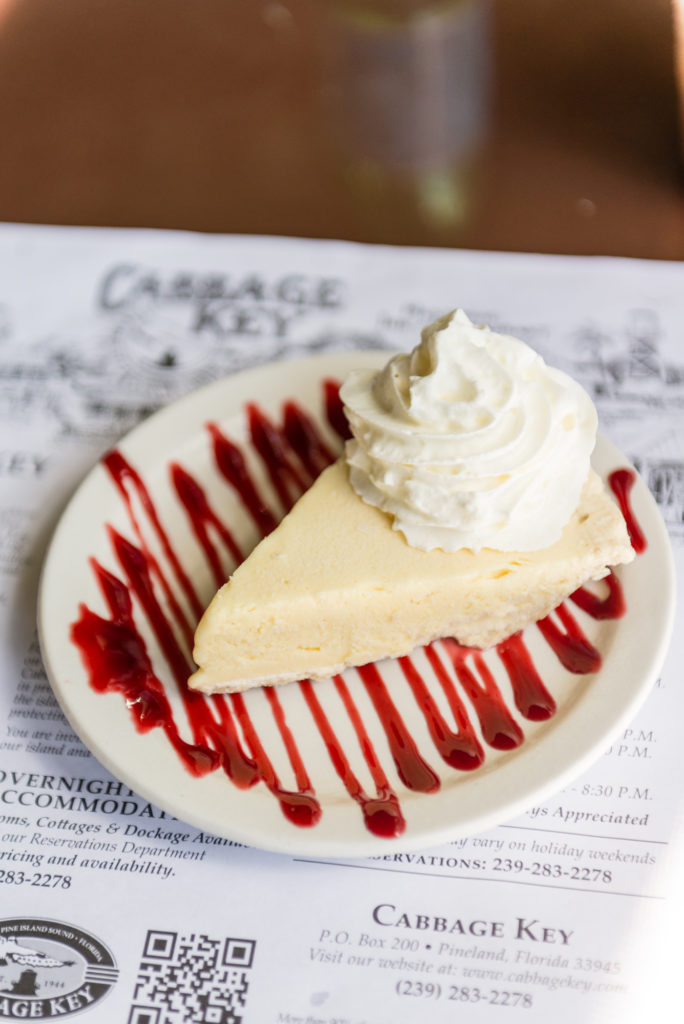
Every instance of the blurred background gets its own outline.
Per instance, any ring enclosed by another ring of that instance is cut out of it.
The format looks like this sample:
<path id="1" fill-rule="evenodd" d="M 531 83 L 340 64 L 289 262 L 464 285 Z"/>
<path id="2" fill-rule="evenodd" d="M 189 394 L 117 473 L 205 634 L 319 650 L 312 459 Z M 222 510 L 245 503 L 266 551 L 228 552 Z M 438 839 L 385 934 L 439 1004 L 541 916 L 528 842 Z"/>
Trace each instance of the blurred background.
<path id="1" fill-rule="evenodd" d="M 676 82 L 674 11 L 670 0 L 191 0 L 0 0 L 0 220 L 42 223 L 187 228 L 204 231 L 332 237 L 375 242 L 684 259 L 684 191 Z"/>

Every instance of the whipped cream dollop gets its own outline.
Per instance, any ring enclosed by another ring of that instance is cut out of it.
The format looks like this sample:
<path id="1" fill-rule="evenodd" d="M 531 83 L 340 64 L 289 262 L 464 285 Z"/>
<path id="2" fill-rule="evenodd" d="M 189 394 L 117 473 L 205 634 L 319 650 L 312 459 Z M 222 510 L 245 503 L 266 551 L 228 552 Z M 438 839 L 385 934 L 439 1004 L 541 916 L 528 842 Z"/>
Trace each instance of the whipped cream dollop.
<path id="1" fill-rule="evenodd" d="M 566 374 L 547 365 L 541 356 L 520 340 L 474 325 L 462 310 L 444 316 L 423 330 L 421 343 L 409 354 L 395 355 L 382 371 L 353 371 L 340 391 L 353 437 L 345 446 L 351 484 L 362 499 L 393 516 L 393 524 L 413 547 L 428 550 L 440 548 L 451 553 L 464 547 L 476 552 L 485 547 L 506 551 L 534 551 L 555 543 L 576 508 L 590 469 L 590 457 L 596 441 L 597 417 L 593 403 L 581 386 Z"/>

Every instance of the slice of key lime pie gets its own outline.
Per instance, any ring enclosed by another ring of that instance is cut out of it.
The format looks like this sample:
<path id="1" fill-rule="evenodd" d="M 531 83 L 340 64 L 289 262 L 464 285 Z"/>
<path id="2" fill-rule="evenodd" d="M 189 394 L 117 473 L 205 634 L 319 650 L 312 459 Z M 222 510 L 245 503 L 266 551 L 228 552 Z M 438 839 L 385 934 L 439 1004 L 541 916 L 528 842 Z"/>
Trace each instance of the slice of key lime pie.
<path id="1" fill-rule="evenodd" d="M 207 693 L 228 692 L 304 678 L 321 679 L 351 666 L 402 655 L 437 638 L 453 637 L 466 646 L 489 647 L 547 614 L 579 586 L 634 558 L 623 518 L 589 463 L 598 430 L 595 408 L 585 391 L 566 374 L 550 367 L 524 342 L 475 325 L 459 310 L 427 326 L 415 351 L 394 357 L 382 371 L 354 371 L 343 385 L 341 395 L 353 435 L 342 458 L 323 472 L 276 529 L 260 543 L 215 596 L 196 630 L 194 656 L 198 667 L 189 686 Z"/>

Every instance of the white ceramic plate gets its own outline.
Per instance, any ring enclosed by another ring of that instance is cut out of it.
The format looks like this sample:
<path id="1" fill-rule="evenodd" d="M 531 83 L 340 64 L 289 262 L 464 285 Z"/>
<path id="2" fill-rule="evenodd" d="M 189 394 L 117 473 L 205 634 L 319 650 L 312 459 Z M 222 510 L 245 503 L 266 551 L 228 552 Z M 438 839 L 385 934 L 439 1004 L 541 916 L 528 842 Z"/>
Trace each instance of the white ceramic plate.
<path id="1" fill-rule="evenodd" d="M 322 380 L 343 378 L 349 368 L 385 362 L 384 352 L 330 354 L 270 365 L 227 378 L 194 393 L 158 413 L 122 440 L 117 450 L 142 478 L 179 563 L 175 570 L 137 496 L 132 498 L 133 519 L 110 473 L 99 463 L 76 492 L 57 527 L 44 565 L 39 596 L 38 623 L 45 664 L 59 702 L 77 733 L 106 768 L 141 796 L 181 820 L 218 835 L 274 851 L 321 856 L 357 856 L 427 847 L 489 828 L 512 817 L 561 788 L 599 757 L 634 714 L 661 670 L 673 621 L 674 575 L 668 538 L 657 508 L 644 483 L 635 479 L 630 506 L 647 539 L 647 550 L 618 574 L 626 598 L 627 613 L 619 619 L 598 621 L 568 604 L 582 632 L 602 656 L 599 672 L 576 675 L 564 670 L 535 625 L 524 632 L 524 642 L 558 710 L 546 721 L 527 721 L 515 707 L 510 681 L 495 650 L 484 656 L 509 714 L 525 735 L 517 748 L 499 751 L 484 743 L 478 718 L 456 679 L 442 643 L 432 646 L 484 750 L 484 762 L 475 771 L 454 770 L 439 754 L 418 703 L 398 662 L 386 661 L 377 667 L 415 749 L 404 765 L 404 777 L 420 775 L 434 779 L 431 793 L 404 785 L 370 691 L 354 669 L 343 674 L 349 701 L 357 711 L 356 728 L 334 680 L 316 684 L 314 693 L 335 734 L 348 769 L 373 807 L 378 774 L 383 772 L 405 819 L 405 831 L 391 839 L 370 832 L 358 798 L 344 785 L 299 683 L 276 689 L 277 701 L 287 726 L 279 725 L 269 695 L 261 689 L 244 694 L 244 712 L 260 740 L 262 765 L 271 766 L 276 778 L 241 789 L 219 768 L 199 778 L 190 774 L 162 728 L 139 733 L 121 693 L 97 693 L 71 631 L 84 606 L 105 621 L 110 615 L 93 572 L 93 559 L 122 582 L 126 578 L 112 546 L 110 527 L 139 547 L 141 535 L 168 585 L 169 594 L 153 585 L 163 616 L 177 636 L 169 593 L 191 625 L 196 617 L 178 580 L 181 566 L 203 606 L 213 594 L 216 585 L 207 556 L 170 481 L 169 466 L 178 464 L 203 490 L 207 501 L 244 553 L 260 539 L 255 521 L 217 467 L 207 424 L 210 420 L 244 452 L 248 474 L 277 519 L 283 514 L 275 489 L 247 430 L 246 404 L 253 401 L 271 421 L 281 423 L 283 403 L 290 399 L 308 413 L 330 450 L 339 451 L 340 441 L 323 413 Z M 184 738 L 192 741 L 180 691 L 140 601 L 133 600 L 133 618 Z M 318 802 L 320 820 L 306 828 L 287 819 L 273 789 L 298 791 L 292 749 L 297 749 L 312 792 L 304 803 Z M 422 650 L 411 657 L 437 712 L 454 728 L 446 694 Z M 593 463 L 603 476 L 627 464 L 623 456 L 604 439 L 599 439 Z M 230 698 L 221 698 L 241 747 L 259 753 L 238 717 Z M 226 574 L 236 564 L 212 529 L 209 538 Z M 371 766 L 359 740 L 359 727 L 378 758 Z M 297 455 L 288 456 L 298 476 L 306 476 Z"/>

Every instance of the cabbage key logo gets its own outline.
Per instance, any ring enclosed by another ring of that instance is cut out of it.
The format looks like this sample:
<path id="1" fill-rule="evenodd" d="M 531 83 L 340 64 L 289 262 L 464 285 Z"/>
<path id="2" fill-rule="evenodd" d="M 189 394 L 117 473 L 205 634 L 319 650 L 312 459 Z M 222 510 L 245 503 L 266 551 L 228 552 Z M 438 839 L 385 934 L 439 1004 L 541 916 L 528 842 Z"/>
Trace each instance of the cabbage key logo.
<path id="1" fill-rule="evenodd" d="M 0 1021 L 21 1019 L 44 1020 L 72 1015 L 91 1007 L 107 994 L 117 978 L 118 970 L 111 952 L 99 939 L 71 925 L 52 920 L 15 918 L 0 920 Z"/>

